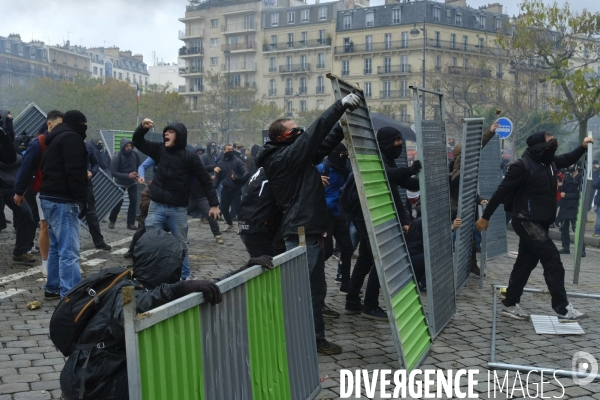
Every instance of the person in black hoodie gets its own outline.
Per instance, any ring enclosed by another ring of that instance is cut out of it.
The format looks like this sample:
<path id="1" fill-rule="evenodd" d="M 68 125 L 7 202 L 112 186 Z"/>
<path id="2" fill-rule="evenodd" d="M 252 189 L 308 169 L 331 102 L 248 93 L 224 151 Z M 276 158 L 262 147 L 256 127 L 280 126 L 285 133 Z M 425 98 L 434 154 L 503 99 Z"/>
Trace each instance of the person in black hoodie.
<path id="1" fill-rule="evenodd" d="M 234 230 L 230 208 L 237 210 L 239 209 L 241 198 L 241 187 L 240 183 L 245 182 L 248 178 L 248 171 L 246 165 L 235 153 L 231 144 L 226 144 L 222 158 L 218 161 L 214 171 L 216 173 L 214 185 L 216 189 L 222 184 L 220 208 L 224 219 L 227 225 L 222 232 L 231 232 Z"/>
<path id="2" fill-rule="evenodd" d="M 16 162 L 16 151 L 12 154 L 15 149 L 14 142 L 15 137 L 13 127 L 13 120 L 12 116 L 8 110 L 0 109 L 0 129 L 2 129 L 0 148 L 1 153 L 0 156 L 0 162 L 7 164 L 11 164 Z M 6 219 L 4 213 L 4 208 L 5 204 L 4 200 L 0 197 L 0 232 L 6 228 Z M 10 146 L 7 145 L 10 141 Z M 9 202 L 5 203 L 9 205 Z"/>
<path id="3" fill-rule="evenodd" d="M 110 171 L 111 157 L 107 148 L 104 147 L 103 141 L 104 140 L 100 139 L 96 141 L 95 146 L 100 167 L 103 171 L 110 175 Z"/>
<path id="4" fill-rule="evenodd" d="M 48 277 L 45 289 L 45 299 L 53 299 L 65 296 L 69 290 L 81 280 L 79 260 L 80 238 L 80 229 L 79 220 L 85 215 L 87 207 L 87 151 L 84 143 L 87 127 L 87 120 L 84 114 L 75 109 L 64 113 L 62 122 L 46 135 L 45 141 L 46 149 L 41 164 L 42 180 L 40 188 L 40 199 L 50 238 L 50 248 L 48 260 Z"/>
<path id="5" fill-rule="evenodd" d="M 149 187 L 150 201 L 148 216 L 145 222 L 146 228 L 163 229 L 164 225 L 168 226 L 174 236 L 187 243 L 188 224 L 187 217 L 187 207 L 189 203 L 191 179 L 195 177 L 201 184 L 210 206 L 209 216 L 217 220 L 220 216 L 218 198 L 210 177 L 197 154 L 192 151 L 186 149 L 187 139 L 187 128 L 181 123 L 168 124 L 163 130 L 163 142 L 151 142 L 144 139 L 145 134 L 153 127 L 153 121 L 145 118 L 141 125 L 136 128 L 133 135 L 133 145 L 155 161 L 155 172 L 153 181 Z M 186 246 L 186 256 L 183 262 L 182 279 L 192 279 L 189 267 L 189 259 Z"/>
<path id="6" fill-rule="evenodd" d="M 348 109 L 353 110 L 359 107 L 360 98 L 354 94 L 349 94 L 331 106 L 304 131 L 291 119 L 278 119 L 269 126 L 269 140 L 265 145 L 257 160 L 257 166 L 262 167 L 273 189 L 277 205 L 283 209 L 283 236 L 288 250 L 299 245 L 298 228 L 304 226 L 306 237 L 307 253 L 317 348 L 318 352 L 325 354 L 338 354 L 342 352 L 341 346 L 329 342 L 325 339 L 324 310 L 332 317 L 339 317 L 339 314 L 325 308 L 324 302 L 327 291 L 324 268 L 323 235 L 329 228 L 329 216 L 321 176 L 316 167 L 341 141 L 343 137 L 342 129 L 337 122 Z"/>
<path id="7" fill-rule="evenodd" d="M 538 132 L 529 136 L 526 141 L 528 146 L 521 159 L 512 164 L 506 175 L 489 202 L 481 218 L 477 221 L 476 226 L 479 231 L 488 229 L 489 220 L 498 206 L 502 203 L 512 202 L 512 225 L 515 232 L 519 237 L 519 251 L 509 280 L 509 284 L 503 304 L 502 314 L 515 319 L 526 320 L 530 316 L 520 308 L 520 297 L 531 273 L 540 261 L 544 270 L 544 277 L 552 298 L 552 306 L 559 319 L 576 320 L 583 318 L 585 314 L 578 311 L 568 302 L 564 281 L 565 272 L 558 249 L 549 235 L 549 226 L 554 222 L 556 215 L 557 170 L 574 164 L 587 150 L 588 143 L 594 143 L 592 138 L 585 138 L 582 145 L 571 152 L 555 156 L 558 143 L 550 132 Z"/>
<path id="8" fill-rule="evenodd" d="M 132 142 L 127 138 L 122 138 L 120 144 L 120 152 L 112 158 L 110 166 L 111 172 L 115 182 L 127 190 L 129 201 L 129 205 L 127 215 L 127 229 L 132 230 L 136 230 L 135 223 L 137 204 L 137 171 L 141 163 L 138 154 L 134 152 Z M 109 228 L 113 229 L 124 200 L 121 200 L 112 210 L 109 217 Z"/>

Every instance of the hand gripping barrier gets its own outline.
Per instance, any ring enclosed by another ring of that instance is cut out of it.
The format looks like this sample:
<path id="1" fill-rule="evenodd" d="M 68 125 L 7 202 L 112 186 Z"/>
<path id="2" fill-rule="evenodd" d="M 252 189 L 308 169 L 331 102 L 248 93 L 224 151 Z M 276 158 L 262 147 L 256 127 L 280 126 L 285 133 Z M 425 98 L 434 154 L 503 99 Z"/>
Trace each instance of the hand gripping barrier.
<path id="1" fill-rule="evenodd" d="M 39 129 L 46 120 L 47 114 L 43 111 L 34 103 L 30 103 L 14 120 L 13 125 L 13 129 L 17 137 L 25 131 L 28 136 L 32 136 L 39 131 Z"/>
<path id="2" fill-rule="evenodd" d="M 453 265 L 450 199 L 445 124 L 445 107 L 442 93 L 411 87 L 413 91 L 413 97 L 415 110 L 415 128 L 419 158 L 422 162 L 423 168 L 419 174 L 421 211 L 423 232 L 426 283 L 427 290 L 428 320 L 433 336 L 437 336 L 452 318 L 456 312 L 455 293 L 455 279 Z M 422 120 L 421 116 L 419 95 L 425 96 L 426 93 L 438 97 L 441 120 Z"/>
<path id="3" fill-rule="evenodd" d="M 401 226 L 377 143 L 369 111 L 362 91 L 331 74 L 327 74 L 331 80 L 336 101 L 353 92 L 360 97 L 360 107 L 352 112 L 346 111 L 342 125 L 363 212 L 383 297 L 385 301 L 393 339 L 399 360 L 406 370 L 411 370 L 418 366 L 425 357 L 431 346 L 431 338 L 427 322 Z"/>
<path id="4" fill-rule="evenodd" d="M 484 118 L 467 118 L 463 120 L 462 149 L 460 172 L 457 218 L 461 218 L 462 224 L 460 228 L 456 230 L 456 239 L 454 245 L 454 262 L 456 293 L 463 287 L 470 275 L 471 257 L 472 255 L 477 206 L 478 183 Z"/>
<path id="5" fill-rule="evenodd" d="M 222 399 L 259 400 L 299 400 L 314 399 L 321 389 L 319 377 L 306 252 L 306 247 L 297 247 L 274 258 L 273 262 L 277 267 L 270 271 L 255 266 L 217 283 L 223 294 L 223 303 L 213 306 L 205 302 L 202 293 L 191 294 L 143 314 L 137 314 L 133 287 L 123 288 L 125 336 L 130 400 L 213 400 Z"/>

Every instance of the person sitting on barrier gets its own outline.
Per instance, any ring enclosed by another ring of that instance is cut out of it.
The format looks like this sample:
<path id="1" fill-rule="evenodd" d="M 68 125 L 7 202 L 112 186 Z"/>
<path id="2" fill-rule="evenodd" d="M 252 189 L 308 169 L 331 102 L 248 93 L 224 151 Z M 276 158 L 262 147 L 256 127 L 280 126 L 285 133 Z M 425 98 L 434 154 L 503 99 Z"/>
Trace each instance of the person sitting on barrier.
<path id="1" fill-rule="evenodd" d="M 502 311 L 503 315 L 525 321 L 530 316 L 520 308 L 520 301 L 523 291 L 531 273 L 540 261 L 544 270 L 544 277 L 552 298 L 551 304 L 559 319 L 574 320 L 585 318 L 585 314 L 575 309 L 568 300 L 564 280 L 565 272 L 558 249 L 549 235 L 549 226 L 554 222 L 556 214 L 556 172 L 558 168 L 564 168 L 572 165 L 586 153 L 589 144 L 594 142 L 593 138 L 587 137 L 583 140 L 583 144 L 571 152 L 555 156 L 559 142 L 548 132 L 538 132 L 529 136 L 526 141 L 528 147 L 521 158 L 512 165 L 491 199 L 481 218 L 477 221 L 476 226 L 479 231 L 487 229 L 491 217 L 498 206 L 502 203 L 512 202 L 512 225 L 515 232 L 519 237 L 519 246 L 518 255 L 511 273 Z"/>
<path id="2" fill-rule="evenodd" d="M 72 334 L 64 324 L 50 324 L 50 335 L 55 345 L 69 357 L 60 375 L 60 386 L 64 397 L 69 400 L 83 399 L 96 400 L 104 399 L 125 400 L 129 398 L 123 310 L 123 287 L 134 286 L 137 313 L 144 313 L 162 305 L 192 293 L 203 293 L 206 301 L 216 304 L 221 302 L 221 293 L 219 287 L 209 280 L 180 281 L 183 261 L 186 251 L 185 243 L 164 231 L 150 230 L 140 240 L 134 254 L 133 276 L 127 274 L 125 268 L 114 268 L 109 272 L 122 279 L 113 281 L 113 285 L 105 293 L 99 292 L 99 301 L 87 316 L 87 322 L 79 334 L 71 337 L 74 346 L 63 346 L 65 334 Z M 103 271 L 83 281 L 80 285 L 92 285 Z M 60 303 L 55 312 L 57 317 L 62 314 Z"/>
<path id="3" fill-rule="evenodd" d="M 325 278 L 325 263 L 322 244 L 324 233 L 329 229 L 327 205 L 321 177 L 315 166 L 337 146 L 344 138 L 342 128 L 337 123 L 347 109 L 354 110 L 359 107 L 360 99 L 356 94 L 349 94 L 331 106 L 304 131 L 292 119 L 278 119 L 269 126 L 269 141 L 265 144 L 264 149 L 257 158 L 257 167 L 263 167 L 270 184 L 272 184 L 277 205 L 281 207 L 284 213 L 283 228 L 283 236 L 288 250 L 297 247 L 299 243 L 298 228 L 305 227 L 306 242 L 316 340 L 318 352 L 325 354 L 338 354 L 342 352 L 341 347 L 325 340 L 325 331 L 324 316 L 337 318 L 340 314 L 325 307 L 325 299 L 327 291 L 327 284 Z"/>

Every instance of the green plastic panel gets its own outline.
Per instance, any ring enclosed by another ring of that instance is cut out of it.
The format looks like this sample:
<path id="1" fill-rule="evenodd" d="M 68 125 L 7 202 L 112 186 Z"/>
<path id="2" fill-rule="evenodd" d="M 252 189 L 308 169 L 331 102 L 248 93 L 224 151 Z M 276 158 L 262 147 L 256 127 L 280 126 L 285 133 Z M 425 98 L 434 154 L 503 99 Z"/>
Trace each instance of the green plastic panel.
<path id="1" fill-rule="evenodd" d="M 396 214 L 393 205 L 393 201 L 384 172 L 381 166 L 382 162 L 378 155 L 371 155 L 357 154 L 356 157 L 359 165 L 364 188 L 372 220 L 375 227 L 396 218 Z"/>
<path id="2" fill-rule="evenodd" d="M 406 362 L 406 369 L 411 370 L 422 357 L 429 347 L 431 340 L 427 323 L 420 300 L 419 293 L 414 282 L 410 282 L 405 288 L 392 298 L 392 303 L 396 319 L 396 323 L 400 338 L 403 344 L 404 354 Z"/>
<path id="3" fill-rule="evenodd" d="M 263 274 L 251 280 L 246 283 L 248 326 L 248 336 L 250 360 L 251 383 L 253 394 L 253 400 L 275 400 L 291 398 L 290 380 L 288 368 L 282 294 L 281 289 L 281 270 L 279 266 L 267 273 Z"/>
<path id="4" fill-rule="evenodd" d="M 201 342 L 197 339 L 200 338 L 200 308 L 196 306 L 138 333 L 140 362 L 140 373 L 142 385 L 142 396 L 144 400 L 184 399 L 189 400 L 205 400 L 204 389 Z M 164 385 L 165 380 L 170 385 Z"/>
<path id="5" fill-rule="evenodd" d="M 120 142 L 122 138 L 126 138 L 130 140 L 132 139 L 133 135 L 133 131 L 114 131 L 114 153 L 116 153 L 120 151 Z"/>

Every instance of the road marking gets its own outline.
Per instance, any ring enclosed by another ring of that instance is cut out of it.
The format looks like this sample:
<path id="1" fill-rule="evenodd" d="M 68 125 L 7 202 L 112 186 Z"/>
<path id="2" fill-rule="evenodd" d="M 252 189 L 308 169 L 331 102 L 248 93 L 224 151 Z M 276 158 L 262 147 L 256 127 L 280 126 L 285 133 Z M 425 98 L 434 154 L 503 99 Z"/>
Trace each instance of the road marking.
<path id="1" fill-rule="evenodd" d="M 25 271 L 5 276 L 6 277 L 0 278 L 0 284 L 3 284 L 17 280 L 27 276 L 30 276 L 42 272 L 42 266 L 40 265 L 41 266 L 31 268 Z"/>
<path id="2" fill-rule="evenodd" d="M 93 259 L 86 262 L 82 263 L 82 265 L 87 266 L 95 266 L 105 262 L 107 260 L 103 259 Z"/>
<path id="3" fill-rule="evenodd" d="M 84 259 L 94 254 L 104 251 L 105 250 L 99 249 L 91 249 L 80 252 L 80 258 Z M 131 242 L 131 238 L 124 238 L 122 239 L 111 243 L 107 243 L 112 247 L 121 245 L 125 243 Z"/>
<path id="4" fill-rule="evenodd" d="M 19 294 L 25 292 L 26 292 L 26 290 L 20 289 L 9 289 L 9 290 L 2 292 L 0 292 L 0 299 L 5 299 L 17 294 Z"/>
<path id="5" fill-rule="evenodd" d="M 129 250 L 129 248 L 121 248 L 115 251 L 111 252 L 112 255 L 118 255 L 127 253 Z"/>

